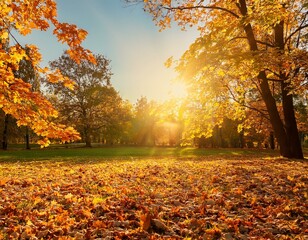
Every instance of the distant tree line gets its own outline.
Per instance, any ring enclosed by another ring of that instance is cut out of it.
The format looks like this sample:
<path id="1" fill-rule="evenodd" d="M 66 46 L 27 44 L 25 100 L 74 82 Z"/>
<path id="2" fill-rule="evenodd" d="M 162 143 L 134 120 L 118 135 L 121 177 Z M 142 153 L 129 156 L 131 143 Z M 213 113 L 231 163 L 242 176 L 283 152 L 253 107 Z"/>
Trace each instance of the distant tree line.
<path id="1" fill-rule="evenodd" d="M 145 97 L 141 97 L 134 105 L 127 101 L 122 99 L 120 95 L 111 84 L 111 76 L 110 61 L 100 54 L 95 55 L 97 64 L 86 61 L 82 61 L 79 65 L 71 59 L 65 52 L 60 58 L 50 63 L 51 69 L 59 69 L 63 75 L 74 81 L 75 85 L 73 89 L 65 86 L 61 83 L 50 83 L 45 80 L 44 94 L 59 112 L 58 123 L 74 127 L 80 134 L 80 143 L 84 143 L 85 147 L 91 147 L 94 142 L 105 145 L 163 146 L 183 146 L 233 148 L 250 148 L 254 147 L 274 149 L 278 147 L 270 124 L 267 118 L 255 111 L 246 111 L 247 118 L 237 121 L 224 117 L 220 124 L 213 125 L 208 120 L 209 135 L 197 134 L 197 129 L 191 132 L 191 127 L 196 128 L 194 124 L 202 119 L 202 115 L 191 115 L 196 112 L 191 110 L 192 105 L 186 100 L 174 99 L 161 103 L 150 101 Z M 0 125 L 0 136 L 2 140 L 2 148 L 7 149 L 9 144 L 25 143 L 25 148 L 30 149 L 30 143 L 38 142 L 39 138 L 32 130 L 24 126 L 19 127 L 15 119 L 0 111 L 0 121 L 4 124 Z M 307 99 L 296 97 L 296 106 L 301 139 L 303 144 L 308 142 L 307 138 Z M 41 91 L 41 87 L 37 82 L 38 76 L 34 71 L 29 61 L 21 60 L 19 70 L 14 74 L 32 85 L 35 91 Z"/>

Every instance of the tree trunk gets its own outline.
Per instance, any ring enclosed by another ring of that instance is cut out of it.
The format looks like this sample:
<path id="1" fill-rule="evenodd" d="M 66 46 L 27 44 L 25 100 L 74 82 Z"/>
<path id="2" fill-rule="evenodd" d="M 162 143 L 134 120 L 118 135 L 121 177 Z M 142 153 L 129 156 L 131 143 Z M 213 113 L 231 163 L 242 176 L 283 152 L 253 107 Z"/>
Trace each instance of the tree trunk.
<path id="1" fill-rule="evenodd" d="M 92 147 L 91 140 L 90 132 L 90 128 L 87 126 L 85 126 L 84 131 L 84 135 L 85 139 L 86 147 Z"/>
<path id="2" fill-rule="evenodd" d="M 270 147 L 273 151 L 275 149 L 275 145 L 274 132 L 270 132 L 269 141 Z"/>
<path id="3" fill-rule="evenodd" d="M 246 144 L 245 142 L 244 133 L 242 130 L 239 134 L 239 146 L 240 148 L 244 148 Z"/>
<path id="4" fill-rule="evenodd" d="M 286 79 L 281 75 L 280 79 L 282 84 L 281 89 L 283 109 L 284 123 L 279 114 L 276 102 L 273 96 L 269 86 L 268 80 L 264 71 L 261 71 L 258 76 L 260 80 L 260 91 L 270 117 L 270 121 L 274 131 L 274 133 L 280 146 L 280 154 L 285 157 L 290 158 L 296 158 L 303 159 L 303 155 L 298 133 L 294 109 L 293 100 L 293 96 L 289 92 L 286 85 L 285 81 Z M 275 45 L 282 55 L 284 51 L 284 22 L 282 21 L 274 27 L 275 39 Z M 251 24 L 247 24 L 243 26 L 243 27 L 247 37 L 248 43 L 252 52 L 258 52 L 258 47 L 253 30 Z M 243 17 L 247 17 L 247 9 L 246 0 L 239 0 L 237 5 Z"/>
<path id="5" fill-rule="evenodd" d="M 262 98 L 265 103 L 267 110 L 269 114 L 271 124 L 274 131 L 274 134 L 280 147 L 280 154 L 285 157 L 290 156 L 288 143 L 287 138 L 288 140 L 287 134 L 284 128 L 284 125 L 280 117 L 276 103 L 276 102 L 270 90 L 266 76 L 264 72 L 259 73 L 259 78 L 261 78 L 261 81 L 260 86 L 261 90 Z"/>
<path id="6" fill-rule="evenodd" d="M 3 137 L 2 142 L 2 148 L 3 150 L 7 150 L 8 146 L 8 131 L 9 119 L 9 115 L 7 114 L 5 114 L 4 123 Z"/>
<path id="7" fill-rule="evenodd" d="M 294 158 L 303 159 L 303 154 L 298 131 L 295 114 L 293 100 L 293 96 L 290 92 L 290 85 L 289 80 L 285 73 L 282 71 L 280 72 L 281 88 L 282 102 L 284 121 L 286 135 L 287 147 L 288 148 L 287 153 L 284 157 L 290 158 Z M 275 40 L 275 44 L 278 49 L 280 54 L 284 54 L 285 50 L 284 43 L 284 22 L 283 20 L 276 24 L 274 28 Z"/>
<path id="8" fill-rule="evenodd" d="M 289 93 L 286 89 L 287 85 L 283 81 L 281 85 L 282 89 L 282 97 L 283 109 L 285 124 L 285 129 L 287 137 L 287 141 L 289 150 L 289 155 L 284 157 L 292 158 L 303 159 L 303 154 L 297 126 L 295 114 L 293 100 L 293 95 Z"/>
<path id="9" fill-rule="evenodd" d="M 26 149 L 28 149 L 29 151 L 30 147 L 30 140 L 29 129 L 30 128 L 26 127 L 26 132 L 25 136 L 26 144 Z"/>

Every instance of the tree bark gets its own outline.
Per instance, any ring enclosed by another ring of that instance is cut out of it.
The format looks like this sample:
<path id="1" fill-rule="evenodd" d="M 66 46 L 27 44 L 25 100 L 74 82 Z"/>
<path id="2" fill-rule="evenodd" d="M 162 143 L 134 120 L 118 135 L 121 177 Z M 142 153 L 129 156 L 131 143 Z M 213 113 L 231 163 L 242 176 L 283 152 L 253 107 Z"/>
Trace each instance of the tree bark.
<path id="1" fill-rule="evenodd" d="M 26 144 L 26 149 L 30 150 L 30 140 L 29 129 L 30 128 L 26 127 L 26 132 L 25 136 Z"/>
<path id="2" fill-rule="evenodd" d="M 290 158 L 294 158 L 303 159 L 303 155 L 298 133 L 293 102 L 293 96 L 289 92 L 287 88 L 286 79 L 281 76 L 281 88 L 283 111 L 284 123 L 281 118 L 276 103 L 269 86 L 268 80 L 264 71 L 261 71 L 258 76 L 258 78 L 260 81 L 260 91 L 270 117 L 270 121 L 274 131 L 275 136 L 280 146 L 280 154 L 285 157 Z M 280 50 L 282 54 L 284 50 L 284 40 L 283 35 L 284 31 L 283 24 L 285 23 L 281 22 L 274 27 L 275 36 L 275 44 L 278 50 Z M 252 52 L 258 52 L 258 47 L 253 30 L 251 24 L 247 24 L 243 25 L 243 27 L 247 37 L 248 43 Z M 236 4 L 244 18 L 247 16 L 247 9 L 246 0 L 241 0 Z"/>
<path id="3" fill-rule="evenodd" d="M 9 115 L 7 114 L 5 114 L 4 121 L 3 139 L 2 140 L 2 148 L 3 150 L 7 150 L 8 148 L 8 131 L 9 119 Z"/>
<path id="4" fill-rule="evenodd" d="M 293 95 L 289 92 L 290 84 L 286 75 L 282 70 L 280 73 L 281 86 L 282 104 L 283 109 L 284 121 L 286 136 L 287 147 L 288 149 L 287 153 L 284 157 L 290 158 L 294 158 L 303 159 L 303 154 L 298 131 L 295 114 L 293 100 Z M 280 21 L 274 28 L 275 38 L 275 45 L 279 51 L 280 54 L 284 54 L 285 50 L 284 43 L 284 21 Z"/>
<path id="5" fill-rule="evenodd" d="M 244 148 L 246 144 L 245 141 L 244 135 L 244 131 L 241 131 L 239 134 L 239 144 L 240 148 Z"/>
<path id="6" fill-rule="evenodd" d="M 86 147 L 92 147 L 91 140 L 90 132 L 90 128 L 89 126 L 85 126 L 84 131 L 84 135 L 85 139 Z"/>
<path id="7" fill-rule="evenodd" d="M 269 141 L 270 147 L 273 151 L 275 149 L 275 145 L 274 132 L 270 132 Z"/>
<path id="8" fill-rule="evenodd" d="M 285 129 L 287 137 L 287 142 L 289 150 L 288 155 L 284 156 L 288 158 L 294 158 L 301 159 L 305 158 L 303 156 L 302 148 L 299 136 L 299 132 L 297 126 L 294 108 L 293 99 L 293 95 L 289 93 L 286 89 L 288 87 L 286 85 L 283 81 L 281 85 L 282 91 L 282 97 L 283 109 L 285 124 Z"/>
<path id="9" fill-rule="evenodd" d="M 275 99 L 274 98 L 270 90 L 268 82 L 266 78 L 265 72 L 259 72 L 259 77 L 261 80 L 260 86 L 261 90 L 262 98 L 265 103 L 268 112 L 270 117 L 270 121 L 273 129 L 274 130 L 274 134 L 280 147 L 280 154 L 285 157 L 286 157 L 290 156 L 289 149 L 287 138 L 287 134 L 284 128 L 284 125 L 279 114 Z"/>

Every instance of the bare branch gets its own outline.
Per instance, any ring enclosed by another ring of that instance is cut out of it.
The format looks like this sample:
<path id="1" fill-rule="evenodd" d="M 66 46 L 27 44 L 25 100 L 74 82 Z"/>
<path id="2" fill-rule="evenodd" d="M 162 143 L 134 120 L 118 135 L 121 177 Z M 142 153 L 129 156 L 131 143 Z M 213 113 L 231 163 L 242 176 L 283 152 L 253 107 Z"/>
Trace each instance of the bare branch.
<path id="1" fill-rule="evenodd" d="M 143 3 L 143 1 L 133 0 L 122 0 L 127 4 L 123 6 L 125 7 L 123 8 L 129 7 L 136 6 Z"/>

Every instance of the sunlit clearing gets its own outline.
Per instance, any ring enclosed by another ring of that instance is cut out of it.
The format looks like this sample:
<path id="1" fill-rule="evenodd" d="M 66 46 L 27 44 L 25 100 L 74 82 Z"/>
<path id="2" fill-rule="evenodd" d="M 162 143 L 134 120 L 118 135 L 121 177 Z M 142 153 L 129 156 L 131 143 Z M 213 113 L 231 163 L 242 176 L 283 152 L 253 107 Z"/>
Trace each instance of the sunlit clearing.
<path id="1" fill-rule="evenodd" d="M 174 81 L 170 83 L 170 93 L 169 91 L 170 97 L 175 98 L 185 98 L 187 95 L 187 87 L 185 83 L 176 81 Z"/>
<path id="2" fill-rule="evenodd" d="M 156 139 L 155 142 L 157 145 L 158 146 L 175 146 L 179 144 L 180 143 L 180 139 L 179 135 L 181 126 L 179 125 L 181 124 L 167 121 L 165 122 L 161 122 L 156 124 L 155 127 L 157 131 L 158 129 L 160 134 L 158 134 Z"/>

